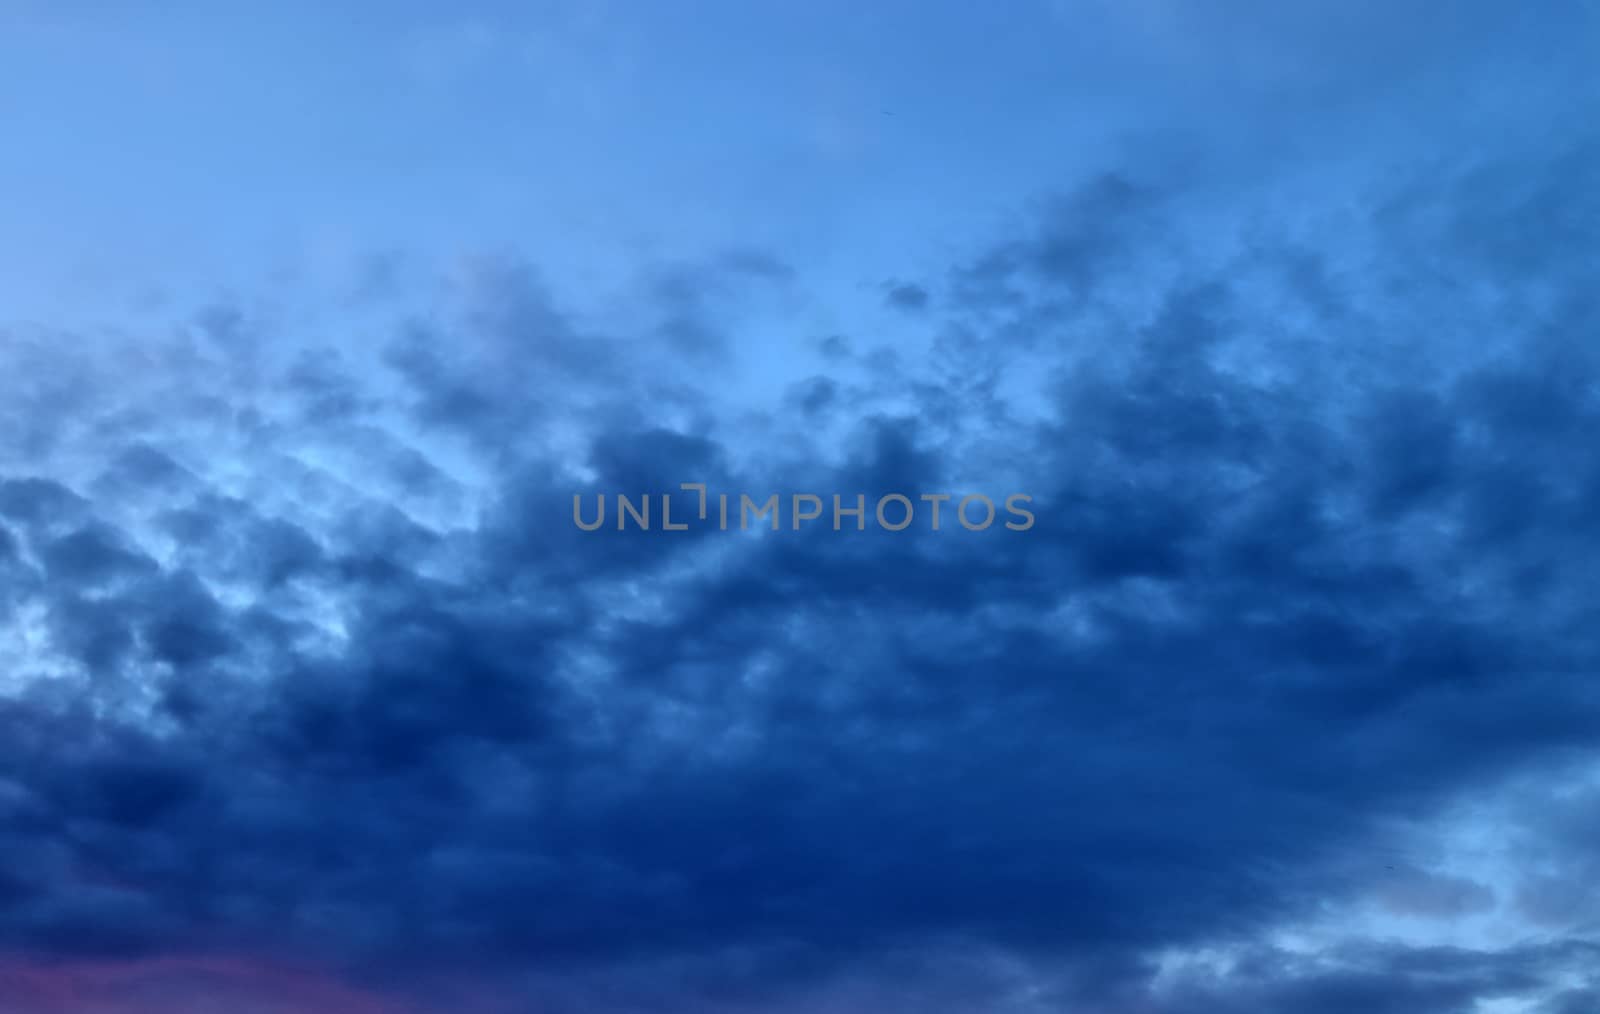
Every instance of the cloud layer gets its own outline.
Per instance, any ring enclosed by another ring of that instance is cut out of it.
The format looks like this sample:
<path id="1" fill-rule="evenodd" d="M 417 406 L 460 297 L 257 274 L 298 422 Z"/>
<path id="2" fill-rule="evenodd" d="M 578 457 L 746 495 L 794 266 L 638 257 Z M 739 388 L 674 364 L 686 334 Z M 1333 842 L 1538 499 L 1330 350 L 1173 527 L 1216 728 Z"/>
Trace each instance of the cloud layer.
<path id="1" fill-rule="evenodd" d="M 378 286 L 324 330 L 235 298 L 118 332 L 16 325 L 1 333 L 0 486 L 0 1005 L 20 1013 L 186 1011 L 761 1011 L 1450 1012 L 1497 1009 L 1578 1014 L 1599 994 L 1600 908 L 1592 853 L 1600 699 L 1593 548 L 1600 529 L 1600 304 L 1591 285 L 1600 238 L 1600 136 L 1579 117 L 1519 148 L 1383 162 L 1321 206 L 1282 213 L 1294 192 L 1190 178 L 1138 156 L 1071 179 L 941 265 L 885 264 L 848 321 L 750 381 L 783 308 L 829 299 L 827 284 L 760 244 L 639 270 L 625 321 L 592 313 L 526 258 L 483 255 L 441 269 L 423 291 Z M 737 495 L 1031 494 L 1032 529 L 847 530 L 580 532 L 571 497 L 671 493 L 684 481 Z M 1168 4 L 1134 4 L 1152 32 L 1179 16 Z"/>

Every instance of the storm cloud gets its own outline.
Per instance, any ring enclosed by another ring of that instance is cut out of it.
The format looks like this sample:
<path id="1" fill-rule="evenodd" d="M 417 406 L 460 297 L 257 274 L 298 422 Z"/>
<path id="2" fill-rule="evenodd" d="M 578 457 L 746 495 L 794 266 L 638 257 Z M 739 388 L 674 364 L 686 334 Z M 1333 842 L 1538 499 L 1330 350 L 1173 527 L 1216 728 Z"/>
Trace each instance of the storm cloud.
<path id="1" fill-rule="evenodd" d="M 1366 172 L 1307 159 L 1241 186 L 1236 165 L 1175 172 L 1171 148 L 1117 150 L 1038 195 L 1001 193 L 1008 215 L 942 256 L 881 264 L 845 297 L 825 267 L 755 239 L 667 262 L 641 255 L 607 312 L 532 255 L 493 254 L 447 263 L 414 290 L 383 286 L 328 330 L 236 298 L 113 330 L 14 322 L 0 337 L 0 805 L 0 1006 L 20 1013 L 184 1011 L 832 1011 L 1459 1012 L 1498 1000 L 1538 1014 L 1574 1014 L 1600 997 L 1600 908 L 1592 890 L 1600 647 L 1593 554 L 1600 527 L 1600 302 L 1591 290 L 1600 236 L 1600 135 L 1530 82 L 1528 97 L 1558 125 L 1504 147 L 1375 148 Z M 572 495 L 676 493 L 675 518 L 695 511 L 680 482 L 751 495 L 1031 494 L 1032 529 L 875 529 L 580 531 Z M 1338 33 L 1321 16 L 1245 22 L 1293 46 L 1308 32 L 1344 54 L 1377 32 L 1369 63 L 1289 76 L 1298 109 L 1377 104 L 1369 89 L 1435 77 L 1483 65 L 1463 39 L 1423 44 L 1412 14 L 1356 5 Z M 1172 45 L 1189 15 L 1164 2 L 1061 16 Z M 832 303 L 817 355 L 763 359 L 789 310 Z M 1275 76 L 1250 34 L 1227 31 L 1238 74 Z M 1285 215 L 1297 186 L 1323 193 L 1323 204 Z M 1471 39 L 1501 23 L 1471 4 Z M 1511 32 L 1507 61 L 1532 59 Z"/>

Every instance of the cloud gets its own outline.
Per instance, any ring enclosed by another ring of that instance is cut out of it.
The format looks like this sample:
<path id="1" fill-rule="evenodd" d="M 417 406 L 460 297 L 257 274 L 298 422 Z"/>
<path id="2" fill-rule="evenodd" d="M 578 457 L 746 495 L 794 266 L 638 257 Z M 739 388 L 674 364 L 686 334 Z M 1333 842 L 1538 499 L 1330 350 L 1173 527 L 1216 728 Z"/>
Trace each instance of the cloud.
<path id="1" fill-rule="evenodd" d="M 7 343 L 5 367 L 41 377 L 4 415 L 0 564 L 8 654 L 0 747 L 0 940 L 20 1012 L 182 1010 L 185 1003 L 337 1010 L 830 1010 L 1455 1011 L 1500 998 L 1563 1014 L 1590 993 L 1596 939 L 1577 890 L 1591 830 L 1579 816 L 1519 824 L 1543 862 L 1507 891 L 1428 862 L 1384 863 L 1396 826 L 1518 779 L 1562 789 L 1600 721 L 1592 608 L 1598 361 L 1583 339 L 1597 321 L 1577 261 L 1596 239 L 1588 190 L 1598 150 L 1584 134 L 1531 154 L 1479 159 L 1412 189 L 1402 173 L 1339 211 L 1386 256 L 1363 262 L 1359 241 L 1318 243 L 1272 220 L 1193 250 L 1212 192 L 1113 166 L 1029 208 L 1024 222 L 934 273 L 868 296 L 917 338 L 889 357 L 836 337 L 782 399 L 730 409 L 718 400 L 742 312 L 811 283 L 805 270 L 753 247 L 699 263 L 645 267 L 637 333 L 605 331 L 518 258 L 470 259 L 377 339 L 323 348 L 226 306 L 205 311 L 204 334 Z M 692 480 L 730 494 L 1031 494 L 1034 528 L 766 532 L 577 530 L 571 497 L 672 492 L 675 518 L 695 514 Z M 1445 921 L 1508 912 L 1547 936 L 1465 948 L 1348 936 L 1306 951 L 1284 941 L 1336 901 L 1376 897 L 1386 917 Z"/>

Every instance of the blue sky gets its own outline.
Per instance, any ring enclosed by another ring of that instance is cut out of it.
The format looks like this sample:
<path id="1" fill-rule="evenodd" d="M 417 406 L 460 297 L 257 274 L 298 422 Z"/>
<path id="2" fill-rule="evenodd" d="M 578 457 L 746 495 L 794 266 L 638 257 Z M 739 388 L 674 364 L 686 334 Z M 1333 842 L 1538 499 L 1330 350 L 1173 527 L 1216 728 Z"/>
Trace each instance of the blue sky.
<path id="1" fill-rule="evenodd" d="M 1024 0 L 1011 4 L 0 4 L 0 832 L 0 1007 L 23 1014 L 239 1012 L 1229 1014 L 1236 1011 L 1581 1014 L 1600 999 L 1595 537 L 1600 533 L 1600 302 L 1600 9 L 1594 4 Z M 577 530 L 571 499 L 673 492 L 684 481 L 735 495 L 1030 494 L 1033 528 L 766 532 Z"/>

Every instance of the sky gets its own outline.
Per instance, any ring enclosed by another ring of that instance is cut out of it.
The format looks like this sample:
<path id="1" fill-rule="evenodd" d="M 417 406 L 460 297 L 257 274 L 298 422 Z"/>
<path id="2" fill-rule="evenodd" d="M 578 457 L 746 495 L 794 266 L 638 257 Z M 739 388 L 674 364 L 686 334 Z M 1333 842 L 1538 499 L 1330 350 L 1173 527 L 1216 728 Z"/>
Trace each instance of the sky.
<path id="1" fill-rule="evenodd" d="M 1600 3 L 1016 0 L 1012 3 L 102 3 L 0 0 L 0 1009 L 11 1014 L 1577 1014 L 1600 1011 L 1600 456 Z M 739 525 L 739 498 L 778 495 L 780 523 Z M 651 497 L 655 526 L 620 529 L 618 495 Z M 972 530 L 952 512 L 970 494 L 997 504 L 996 523 Z M 896 494 L 914 509 L 897 532 L 873 508 Z M 795 520 L 793 494 L 818 497 L 821 520 Z M 1007 528 L 1010 496 L 1023 495 L 1032 523 Z M 923 496 L 950 495 L 937 530 Z"/>

